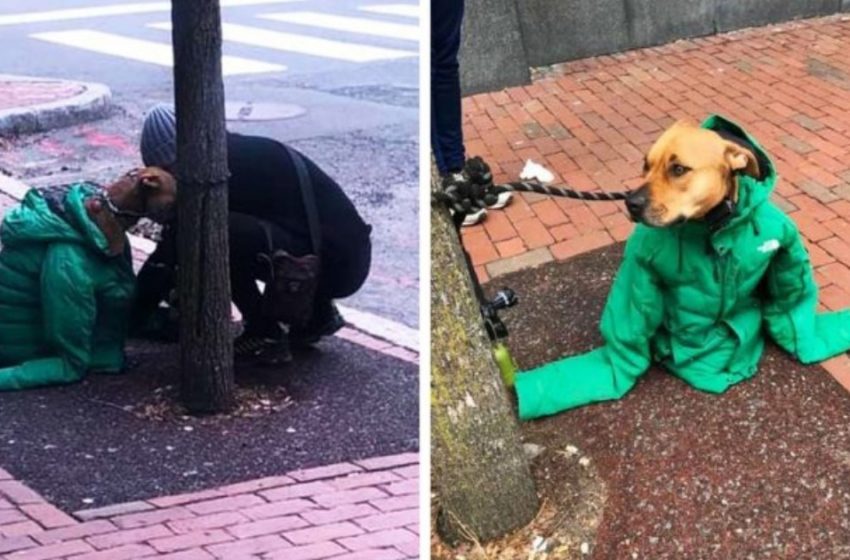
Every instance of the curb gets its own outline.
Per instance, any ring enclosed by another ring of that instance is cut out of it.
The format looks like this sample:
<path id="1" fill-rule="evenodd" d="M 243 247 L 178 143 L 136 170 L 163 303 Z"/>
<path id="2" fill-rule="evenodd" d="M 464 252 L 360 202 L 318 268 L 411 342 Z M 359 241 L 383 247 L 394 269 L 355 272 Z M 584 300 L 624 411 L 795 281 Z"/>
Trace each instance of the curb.
<path id="1" fill-rule="evenodd" d="M 419 330 L 406 325 L 375 314 L 352 308 L 346 305 L 337 304 L 337 306 L 348 322 L 367 334 L 380 339 L 385 340 L 419 354 Z"/>
<path id="2" fill-rule="evenodd" d="M 84 91 L 72 97 L 34 105 L 0 110 L 0 135 L 25 134 L 45 131 L 100 119 L 106 116 L 111 108 L 112 91 L 105 85 L 96 83 L 72 82 L 84 86 Z M 0 81 L 19 81 L 63 83 L 69 81 L 32 78 L 19 76 L 0 74 Z"/>

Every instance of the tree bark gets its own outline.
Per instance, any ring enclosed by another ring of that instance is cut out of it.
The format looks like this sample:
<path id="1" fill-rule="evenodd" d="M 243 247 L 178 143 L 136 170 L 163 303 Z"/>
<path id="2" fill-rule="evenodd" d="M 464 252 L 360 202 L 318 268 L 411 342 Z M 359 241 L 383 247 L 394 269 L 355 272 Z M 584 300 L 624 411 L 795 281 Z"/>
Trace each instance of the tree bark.
<path id="1" fill-rule="evenodd" d="M 228 248 L 227 162 L 223 87 L 221 69 L 221 29 L 219 0 L 172 0 L 175 99 L 177 122 L 178 236 L 181 366 L 181 396 L 186 408 L 195 413 L 225 412 L 234 405 L 233 349 L 230 323 L 230 290 Z"/>
<path id="2" fill-rule="evenodd" d="M 517 421 L 493 357 L 490 342 L 486 334 L 461 246 L 449 213 L 442 205 L 434 205 L 431 210 L 432 272 L 431 302 L 432 432 L 432 449 L 433 481 L 439 497 L 438 529 L 443 539 L 452 544 L 462 540 L 486 540 L 502 535 L 531 521 L 537 512 L 539 503 L 531 473 L 520 440 Z"/>

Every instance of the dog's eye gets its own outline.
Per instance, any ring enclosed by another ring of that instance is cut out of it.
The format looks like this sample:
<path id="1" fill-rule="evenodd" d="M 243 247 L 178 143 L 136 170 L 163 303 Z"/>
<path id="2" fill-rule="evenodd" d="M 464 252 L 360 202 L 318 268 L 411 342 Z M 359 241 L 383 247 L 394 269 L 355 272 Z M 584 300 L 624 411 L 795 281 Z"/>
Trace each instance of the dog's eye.
<path id="1" fill-rule="evenodd" d="M 687 167 L 680 164 L 673 164 L 670 168 L 670 173 L 675 177 L 680 177 L 687 173 L 691 169 Z"/>

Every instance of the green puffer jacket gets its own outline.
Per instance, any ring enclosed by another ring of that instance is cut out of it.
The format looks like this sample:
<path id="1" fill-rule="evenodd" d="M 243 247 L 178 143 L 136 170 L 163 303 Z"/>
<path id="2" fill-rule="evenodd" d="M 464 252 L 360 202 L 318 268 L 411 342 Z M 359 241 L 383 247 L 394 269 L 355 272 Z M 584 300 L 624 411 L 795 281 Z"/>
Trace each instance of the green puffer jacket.
<path id="1" fill-rule="evenodd" d="M 654 361 L 700 390 L 718 393 L 755 374 L 764 346 L 764 332 L 804 364 L 817 362 L 850 349 L 850 310 L 816 314 L 817 293 L 809 258 L 794 222 L 767 199 L 777 179 L 775 168 L 761 147 L 737 125 L 714 115 L 701 125 L 712 130 L 725 130 L 750 141 L 758 152 L 760 161 L 768 163 L 761 179 L 740 175 L 736 215 L 723 227 L 711 235 L 705 223 L 697 221 L 662 229 L 638 225 L 626 244 L 624 259 L 611 289 L 600 324 L 605 346 L 585 354 L 566 358 L 518 375 L 516 382 L 520 418 L 529 420 L 593 402 L 619 398 L 625 394 Z"/>
<path id="2" fill-rule="evenodd" d="M 0 229 L 0 391 L 19 389 L 78 381 L 88 370 L 119 371 L 123 366 L 123 351 L 129 310 L 135 287 L 135 280 L 129 256 L 107 257 L 107 239 L 89 218 L 83 202 L 96 191 L 88 184 L 75 184 L 57 198 L 64 218 L 50 209 L 47 201 L 37 190 L 30 190 L 21 204 L 7 213 Z"/>

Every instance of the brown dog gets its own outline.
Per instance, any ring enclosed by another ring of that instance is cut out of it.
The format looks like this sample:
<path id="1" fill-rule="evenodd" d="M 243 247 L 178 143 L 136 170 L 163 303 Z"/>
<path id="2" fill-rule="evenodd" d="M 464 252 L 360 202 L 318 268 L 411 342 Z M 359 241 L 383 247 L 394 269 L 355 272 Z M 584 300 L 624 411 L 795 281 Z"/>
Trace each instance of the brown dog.
<path id="1" fill-rule="evenodd" d="M 626 243 L 622 263 L 615 277 L 600 323 L 605 345 L 585 354 L 569 357 L 517 375 L 515 384 L 521 418 L 530 419 L 591 403 L 623 397 L 654 362 L 659 364 L 697 389 L 717 394 L 755 375 L 768 338 L 801 362 L 809 365 L 845 352 L 850 348 L 850 309 L 825 313 L 818 313 L 818 290 L 807 249 L 794 221 L 769 199 L 779 177 L 774 164 L 758 141 L 737 124 L 719 115 L 710 115 L 699 128 L 681 121 L 662 134 L 647 154 L 643 186 L 628 196 L 627 207 L 637 225 Z"/>
<path id="2" fill-rule="evenodd" d="M 759 176 L 759 166 L 753 152 L 737 143 L 723 138 L 715 131 L 702 128 L 691 122 L 679 121 L 663 133 L 648 152 L 644 165 L 644 184 L 627 198 L 626 205 L 634 221 L 657 227 L 662 227 L 693 219 L 701 219 L 727 197 L 734 201 L 738 198 L 734 172 L 739 171 L 752 176 Z"/>
<path id="3" fill-rule="evenodd" d="M 105 234 L 109 243 L 110 254 L 116 255 L 124 251 L 125 238 L 124 233 L 143 216 L 158 222 L 167 221 L 174 211 L 176 198 L 176 181 L 172 175 L 156 166 L 130 171 L 104 189 L 103 196 L 90 198 L 85 204 L 91 218 Z"/>

